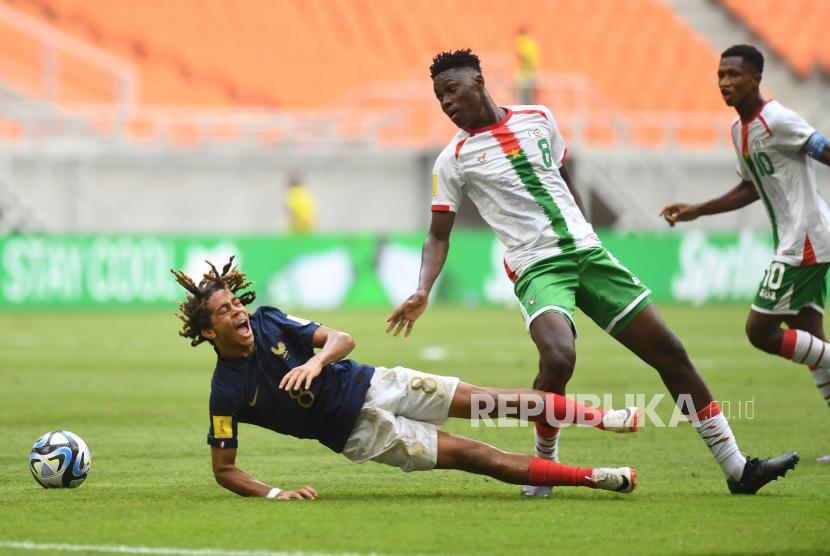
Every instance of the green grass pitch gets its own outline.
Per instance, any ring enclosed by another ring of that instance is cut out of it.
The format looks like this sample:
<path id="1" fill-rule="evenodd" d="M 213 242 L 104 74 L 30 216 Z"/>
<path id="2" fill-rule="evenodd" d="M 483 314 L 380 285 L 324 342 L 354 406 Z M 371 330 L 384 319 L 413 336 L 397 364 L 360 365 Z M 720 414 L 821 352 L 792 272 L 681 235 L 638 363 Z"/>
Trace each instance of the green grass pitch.
<path id="1" fill-rule="evenodd" d="M 518 487 L 459 472 L 406 473 L 371 462 L 357 466 L 313 441 L 300 441 L 241 424 L 238 465 L 265 482 L 288 489 L 310 484 L 320 492 L 313 503 L 240 498 L 214 483 L 210 466 L 207 404 L 214 354 L 208 345 L 193 349 L 177 335 L 178 321 L 170 312 L 100 313 L 14 313 L 0 316 L 0 541 L 158 547 L 403 555 L 428 554 L 700 554 L 819 553 L 830 549 L 830 464 L 815 459 L 830 452 L 830 412 L 817 394 L 807 369 L 753 349 L 743 335 L 747 306 L 688 307 L 667 306 L 661 312 L 686 347 L 718 400 L 730 400 L 733 430 L 743 451 L 763 458 L 797 450 L 803 458 L 796 470 L 751 498 L 730 496 L 718 466 L 688 423 L 670 429 L 647 426 L 635 435 L 617 435 L 572 426 L 562 432 L 560 452 L 563 463 L 582 466 L 636 466 L 639 488 L 630 496 L 586 489 L 558 488 L 549 499 L 521 499 Z M 355 360 L 374 365 L 401 365 L 499 387 L 528 387 L 536 373 L 537 355 L 516 310 L 431 308 L 406 340 L 384 335 L 386 311 L 299 313 L 355 336 Z M 651 395 L 665 392 L 658 375 L 579 314 L 578 362 L 569 394 L 612 394 L 619 408 L 626 393 Z M 45 491 L 35 483 L 27 468 L 27 455 L 38 436 L 55 429 L 70 429 L 87 441 L 92 453 L 91 475 L 78 490 Z M 532 453 L 531 428 L 471 428 L 468 422 L 454 420 L 443 430 L 479 439 L 506 450 Z M 754 399 L 754 419 L 737 418 L 738 403 Z M 656 412 L 667 422 L 673 405 L 664 398 Z M 2 554 L 46 553 L 5 547 Z"/>

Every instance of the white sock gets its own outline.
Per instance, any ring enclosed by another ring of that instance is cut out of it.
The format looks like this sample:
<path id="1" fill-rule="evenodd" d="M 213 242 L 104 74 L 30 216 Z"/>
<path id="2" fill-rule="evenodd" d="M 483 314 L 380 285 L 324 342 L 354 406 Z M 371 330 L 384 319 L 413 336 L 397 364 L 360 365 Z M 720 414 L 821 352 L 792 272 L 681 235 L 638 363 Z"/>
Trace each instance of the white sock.
<path id="1" fill-rule="evenodd" d="M 705 415 L 709 417 L 702 420 L 692 420 L 693 425 L 726 475 L 727 480 L 740 481 L 747 460 L 740 452 L 730 427 L 714 401 L 709 406 L 697 414 L 698 419 Z"/>
<path id="2" fill-rule="evenodd" d="M 538 422 L 534 428 L 535 442 L 535 452 L 537 457 L 547 460 L 559 463 L 558 452 L 558 440 L 560 431 L 560 427 L 552 428 L 543 427 Z M 540 428 L 542 432 L 540 435 Z"/>
<path id="3" fill-rule="evenodd" d="M 829 407 L 830 407 L 830 369 L 815 367 L 810 367 L 811 373 L 815 384 L 820 393 Z"/>
<path id="4" fill-rule="evenodd" d="M 801 330 L 790 329 L 784 331 L 784 340 L 781 350 L 780 355 L 797 363 L 826 369 L 830 367 L 830 350 L 827 349 L 827 344 L 822 340 L 805 331 Z"/>

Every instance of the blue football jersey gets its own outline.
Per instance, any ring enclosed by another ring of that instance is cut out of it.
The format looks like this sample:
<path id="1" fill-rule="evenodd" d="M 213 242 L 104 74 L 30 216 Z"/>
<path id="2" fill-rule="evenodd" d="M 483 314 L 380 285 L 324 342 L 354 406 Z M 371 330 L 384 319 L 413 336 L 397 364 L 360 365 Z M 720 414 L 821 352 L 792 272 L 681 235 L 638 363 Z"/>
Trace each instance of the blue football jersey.
<path id="1" fill-rule="evenodd" d="M 219 356 L 211 383 L 209 444 L 224 448 L 236 448 L 238 444 L 237 435 L 239 423 L 248 423 L 298 438 L 315 439 L 335 452 L 342 451 L 360 412 L 375 368 L 358 364 L 350 360 L 344 360 L 325 366 L 319 376 L 314 378 L 309 389 L 300 388 L 291 392 L 279 388 L 280 381 L 290 370 L 307 362 L 314 354 L 311 342 L 315 331 L 321 324 L 288 315 L 273 307 L 262 306 L 251 315 L 250 322 L 255 341 L 255 348 L 252 354 L 243 358 L 226 358 Z"/>

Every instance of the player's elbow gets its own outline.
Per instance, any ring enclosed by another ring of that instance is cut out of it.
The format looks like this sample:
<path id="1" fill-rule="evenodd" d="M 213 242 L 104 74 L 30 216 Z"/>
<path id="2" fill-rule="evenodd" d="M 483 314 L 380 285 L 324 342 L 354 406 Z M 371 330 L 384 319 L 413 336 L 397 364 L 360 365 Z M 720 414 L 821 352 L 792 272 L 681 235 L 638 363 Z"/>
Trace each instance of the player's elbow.
<path id="1" fill-rule="evenodd" d="M 224 488 L 235 492 L 237 491 L 233 488 L 232 489 L 233 484 L 232 475 L 232 469 L 226 467 L 222 467 L 214 470 L 214 477 L 217 483 Z"/>
<path id="2" fill-rule="evenodd" d="M 355 342 L 351 335 L 345 332 L 341 332 L 341 341 L 344 348 L 347 352 L 351 352 L 356 346 Z"/>
<path id="3" fill-rule="evenodd" d="M 222 486 L 226 486 L 227 483 L 234 470 L 234 466 L 226 464 L 214 464 L 213 469 L 214 477 L 217 483 L 218 483 Z"/>

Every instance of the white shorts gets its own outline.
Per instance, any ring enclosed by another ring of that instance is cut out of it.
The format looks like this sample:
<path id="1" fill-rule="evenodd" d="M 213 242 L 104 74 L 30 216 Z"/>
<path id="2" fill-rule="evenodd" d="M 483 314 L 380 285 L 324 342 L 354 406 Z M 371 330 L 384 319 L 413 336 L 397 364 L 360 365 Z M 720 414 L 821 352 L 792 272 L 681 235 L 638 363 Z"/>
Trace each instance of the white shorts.
<path id="1" fill-rule="evenodd" d="M 429 470 L 434 468 L 437 462 L 437 434 L 439 426 L 447 423 L 449 410 L 459 379 L 424 373 L 402 367 L 391 368 L 376 367 L 361 412 L 342 452 L 351 462 L 362 463 L 369 460 L 400 468 L 405 472 Z"/>

